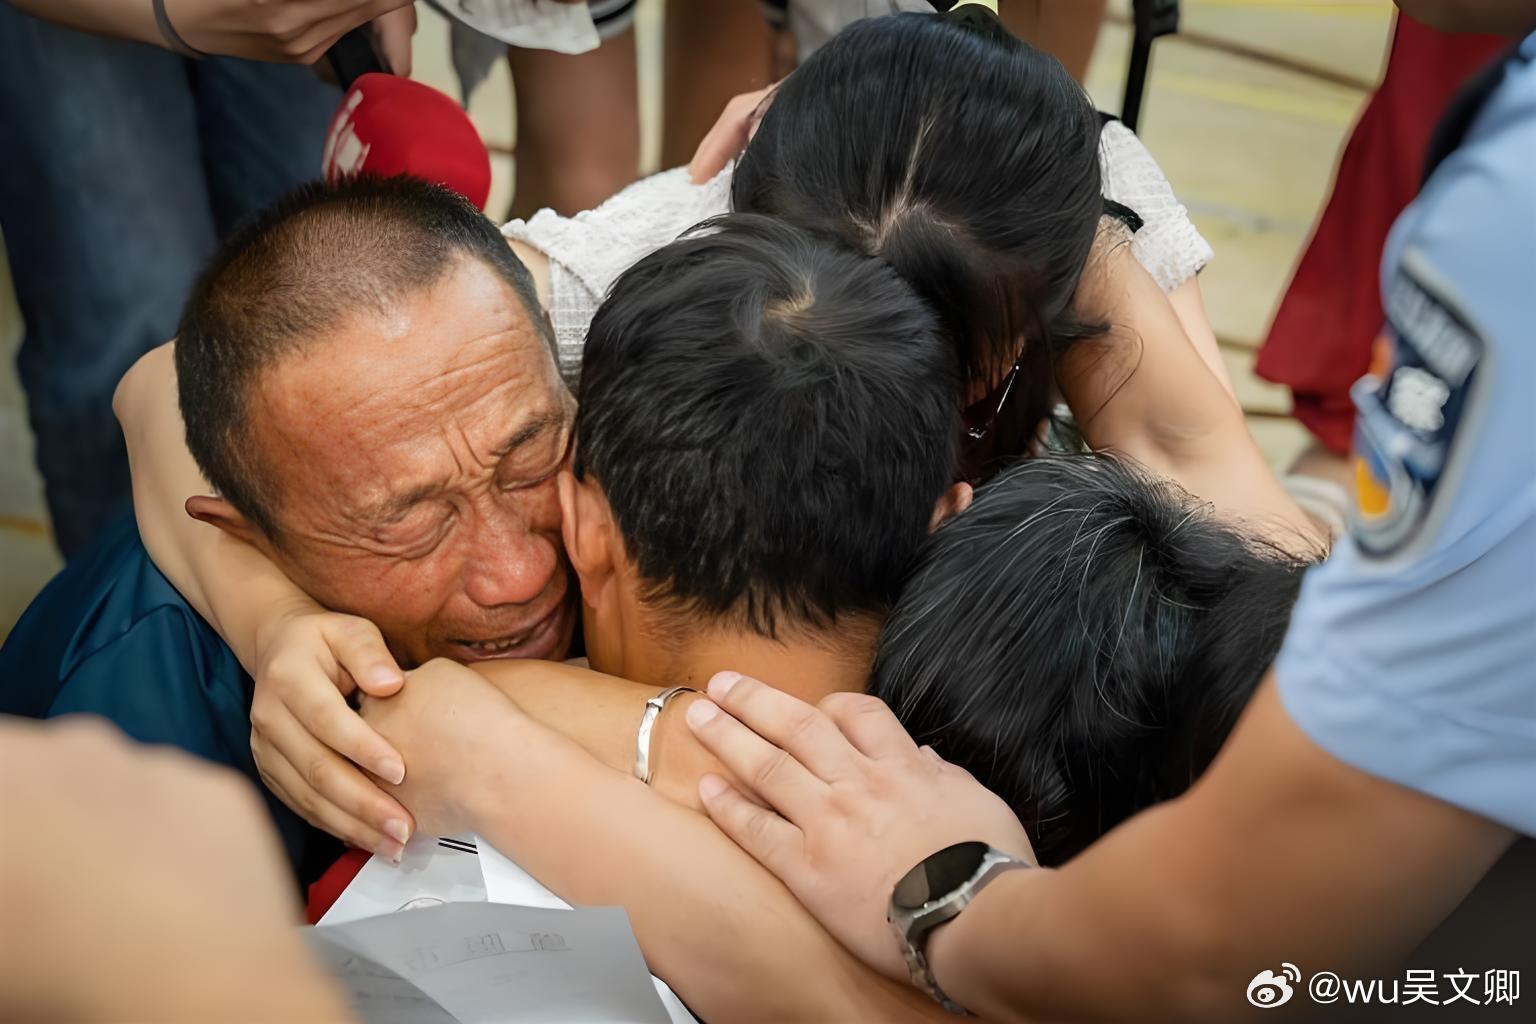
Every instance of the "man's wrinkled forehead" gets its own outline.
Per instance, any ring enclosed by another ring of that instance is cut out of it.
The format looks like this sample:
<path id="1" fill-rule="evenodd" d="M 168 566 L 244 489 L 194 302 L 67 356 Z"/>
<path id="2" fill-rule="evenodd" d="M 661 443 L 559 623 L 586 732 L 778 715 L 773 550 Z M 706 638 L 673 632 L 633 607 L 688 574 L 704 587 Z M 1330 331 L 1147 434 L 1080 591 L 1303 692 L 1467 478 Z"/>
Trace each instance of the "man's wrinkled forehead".
<path id="1" fill-rule="evenodd" d="M 281 362 L 260 380 L 252 405 L 252 437 L 284 489 L 305 500 L 322 499 L 335 508 L 374 504 L 396 490 L 395 482 L 412 477 L 417 464 L 447 459 L 458 473 L 472 473 L 474 463 L 491 457 L 531 424 L 552 424 L 562 429 L 572 406 L 546 342 L 512 289 L 482 265 L 465 268 L 418 295 L 405 297 L 394 308 L 355 313 L 302 353 Z"/>
<path id="2" fill-rule="evenodd" d="M 349 517 L 365 527 L 382 528 L 399 521 L 420 504 L 437 500 L 456 492 L 505 463 L 514 466 L 508 482 L 514 484 L 545 475 L 562 460 L 569 431 L 569 415 L 562 408 L 537 405 L 517 411 L 477 432 L 482 436 L 471 439 L 466 432 L 462 450 L 470 450 L 468 466 L 456 458 L 451 465 L 442 457 L 422 459 L 398 473 L 374 475 L 359 485 L 345 502 Z M 459 453 L 449 430 L 442 433 L 441 452 Z M 493 430 L 505 426 L 499 436 Z"/>

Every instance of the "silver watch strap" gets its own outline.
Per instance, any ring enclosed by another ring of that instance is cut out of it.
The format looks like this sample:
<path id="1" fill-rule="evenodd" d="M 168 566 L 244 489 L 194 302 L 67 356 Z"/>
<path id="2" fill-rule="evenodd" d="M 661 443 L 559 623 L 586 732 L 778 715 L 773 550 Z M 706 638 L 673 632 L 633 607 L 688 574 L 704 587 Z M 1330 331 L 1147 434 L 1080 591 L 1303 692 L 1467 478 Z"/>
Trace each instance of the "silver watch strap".
<path id="1" fill-rule="evenodd" d="M 648 786 L 651 782 L 653 771 L 650 754 L 654 727 L 659 716 L 668 703 L 682 693 L 696 693 L 701 692 L 691 687 L 683 686 L 675 686 L 663 690 L 647 701 L 643 711 L 637 735 L 637 744 L 633 772 L 634 776 Z"/>
<path id="2" fill-rule="evenodd" d="M 927 943 L 934 929 L 958 916 L 987 885 L 1001 874 L 1014 869 L 1035 867 L 1029 862 L 989 846 L 986 854 L 974 874 L 954 890 L 930 901 L 914 912 L 898 915 L 893 904 L 889 919 L 897 937 L 914 986 L 927 994 L 949 1013 L 965 1016 L 975 1015 L 951 999 L 938 984 L 926 957 Z"/>
<path id="3" fill-rule="evenodd" d="M 189 45 L 174 28 L 165 9 L 165 0 L 152 0 L 153 11 L 158 31 L 167 48 L 181 56 L 193 59 L 201 59 L 207 55 Z"/>
<path id="4" fill-rule="evenodd" d="M 923 950 L 903 940 L 902 947 L 903 953 L 913 984 L 937 1003 L 947 1012 L 959 1016 L 975 1016 L 971 1012 L 948 997 L 938 984 L 927 961 Z"/>

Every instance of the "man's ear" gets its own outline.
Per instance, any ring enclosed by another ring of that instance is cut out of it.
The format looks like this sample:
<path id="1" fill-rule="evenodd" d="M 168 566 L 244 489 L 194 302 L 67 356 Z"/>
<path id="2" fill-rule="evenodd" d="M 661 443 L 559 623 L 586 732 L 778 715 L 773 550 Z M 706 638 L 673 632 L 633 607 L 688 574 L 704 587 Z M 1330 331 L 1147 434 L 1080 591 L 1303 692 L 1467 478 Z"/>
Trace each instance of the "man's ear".
<path id="1" fill-rule="evenodd" d="M 560 471 L 557 482 L 562 518 L 562 534 L 568 559 L 577 575 L 585 603 L 596 608 L 603 591 L 614 582 L 616 567 L 616 545 L 615 524 L 605 496 L 593 480 L 579 481 L 569 469 Z"/>
<path id="2" fill-rule="evenodd" d="M 268 551 L 267 539 L 264 534 L 227 500 L 213 495 L 200 495 L 187 498 L 184 506 L 186 513 L 195 520 L 217 527 L 232 536 L 263 551 Z"/>
<path id="3" fill-rule="evenodd" d="M 954 484 L 942 494 L 935 504 L 930 520 L 929 528 L 931 532 L 935 530 L 946 520 L 965 511 L 971 504 L 973 497 L 973 489 L 969 483 L 960 482 Z"/>

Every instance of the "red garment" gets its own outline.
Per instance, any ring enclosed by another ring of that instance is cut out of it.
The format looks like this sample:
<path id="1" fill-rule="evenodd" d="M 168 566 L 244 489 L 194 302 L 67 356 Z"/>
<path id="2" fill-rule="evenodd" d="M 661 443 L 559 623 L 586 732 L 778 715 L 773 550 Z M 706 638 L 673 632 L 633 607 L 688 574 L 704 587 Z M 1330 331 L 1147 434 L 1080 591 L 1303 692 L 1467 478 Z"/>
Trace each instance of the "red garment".
<path id="1" fill-rule="evenodd" d="M 313 925 L 327 912 L 372 856 L 367 851 L 351 849 L 345 853 L 319 878 L 308 888 L 307 914 L 309 923 Z"/>
<path id="2" fill-rule="evenodd" d="M 1399 15 L 1383 81 L 1367 105 L 1344 148 L 1329 201 L 1286 292 L 1255 366 L 1259 377 L 1291 387 L 1294 414 L 1325 446 L 1342 455 L 1349 451 L 1354 417 L 1349 387 L 1368 370 L 1373 342 L 1383 327 L 1379 277 L 1381 255 L 1391 224 L 1419 191 L 1426 152 L 1435 125 L 1462 84 L 1509 45 L 1508 40 L 1491 36 L 1442 33 Z"/>

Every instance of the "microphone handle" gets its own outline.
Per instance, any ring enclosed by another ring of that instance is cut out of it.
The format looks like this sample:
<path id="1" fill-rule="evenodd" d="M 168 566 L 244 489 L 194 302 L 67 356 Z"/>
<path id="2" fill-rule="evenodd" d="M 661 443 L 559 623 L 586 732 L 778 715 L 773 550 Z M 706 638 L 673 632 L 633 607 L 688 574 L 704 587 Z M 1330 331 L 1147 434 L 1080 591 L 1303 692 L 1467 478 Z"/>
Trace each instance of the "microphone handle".
<path id="1" fill-rule="evenodd" d="M 344 91 L 350 88 L 357 79 L 368 73 L 391 73 L 387 63 L 375 47 L 371 28 L 365 24 L 347 32 L 327 50 L 325 56 L 331 65 L 340 87 Z"/>

